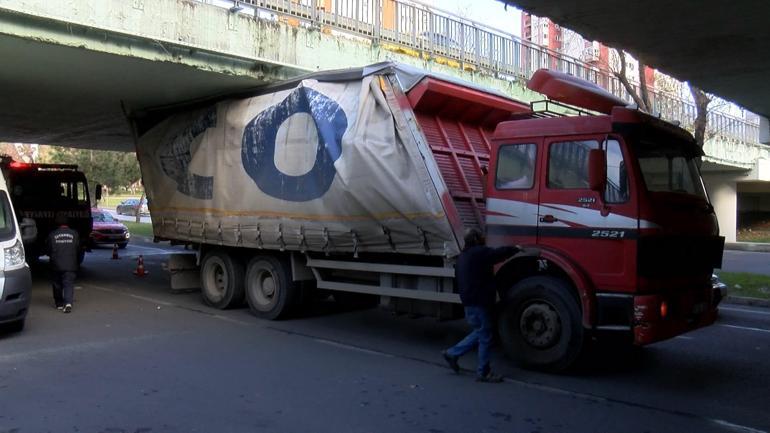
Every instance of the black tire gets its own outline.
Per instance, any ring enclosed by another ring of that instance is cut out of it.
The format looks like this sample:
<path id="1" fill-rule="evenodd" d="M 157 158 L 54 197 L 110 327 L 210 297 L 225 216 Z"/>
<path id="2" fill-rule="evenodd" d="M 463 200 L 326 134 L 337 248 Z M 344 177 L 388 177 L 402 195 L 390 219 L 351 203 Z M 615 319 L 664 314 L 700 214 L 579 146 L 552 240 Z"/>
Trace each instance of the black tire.
<path id="1" fill-rule="evenodd" d="M 201 290 L 203 300 L 208 305 L 220 309 L 234 308 L 242 305 L 244 297 L 244 269 L 241 261 L 222 250 L 212 250 L 206 254 L 201 262 L 200 270 Z"/>
<path id="2" fill-rule="evenodd" d="M 119 249 L 125 249 L 127 247 L 128 243 L 129 242 L 125 242 L 123 243 L 119 243 L 118 246 Z"/>
<path id="3" fill-rule="evenodd" d="M 301 294 L 298 284 L 292 281 L 289 262 L 270 256 L 256 256 L 250 260 L 247 266 L 245 282 L 246 298 L 251 311 L 255 316 L 271 320 L 287 317 L 297 304 Z"/>
<path id="4" fill-rule="evenodd" d="M 498 329 L 502 346 L 507 356 L 519 365 L 528 368 L 553 372 L 562 371 L 571 366 L 581 353 L 584 341 L 584 331 L 581 319 L 581 310 L 569 284 L 561 279 L 545 276 L 528 277 L 514 285 L 508 293 L 499 316 Z"/>

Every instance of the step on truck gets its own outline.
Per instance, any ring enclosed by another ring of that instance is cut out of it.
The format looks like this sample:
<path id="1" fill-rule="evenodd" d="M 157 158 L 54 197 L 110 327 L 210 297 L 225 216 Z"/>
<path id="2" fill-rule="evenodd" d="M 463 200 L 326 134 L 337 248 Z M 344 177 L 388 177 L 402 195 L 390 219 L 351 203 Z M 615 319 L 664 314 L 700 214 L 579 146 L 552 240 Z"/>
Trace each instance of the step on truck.
<path id="1" fill-rule="evenodd" d="M 454 262 L 462 247 L 463 230 L 474 226 L 486 231 L 489 245 L 522 245 L 525 251 L 496 268 L 500 302 L 499 332 L 504 350 L 522 366 L 556 371 L 571 365 L 588 339 L 606 332 L 623 335 L 638 346 L 652 343 L 713 323 L 720 298 L 711 285 L 712 270 L 721 263 L 723 241 L 697 166 L 703 153 L 686 130 L 638 111 L 594 85 L 556 72 L 540 71 L 530 80 L 530 87 L 551 97 L 541 108 L 453 79 L 390 63 L 356 69 L 316 73 L 242 94 L 184 107 L 146 112 L 135 118 L 138 156 L 151 208 L 155 238 L 196 247 L 203 301 L 217 308 L 237 307 L 246 302 L 255 315 L 269 319 L 284 317 L 315 291 L 378 296 L 382 305 L 400 311 L 454 319 L 462 312 L 454 281 Z"/>

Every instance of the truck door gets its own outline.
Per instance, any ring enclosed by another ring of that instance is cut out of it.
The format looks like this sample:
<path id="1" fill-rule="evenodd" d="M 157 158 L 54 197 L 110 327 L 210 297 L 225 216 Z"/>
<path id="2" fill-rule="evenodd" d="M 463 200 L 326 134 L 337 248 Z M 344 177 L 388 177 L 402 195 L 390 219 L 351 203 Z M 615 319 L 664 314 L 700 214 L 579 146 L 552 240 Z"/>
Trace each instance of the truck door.
<path id="1" fill-rule="evenodd" d="M 546 139 L 544 160 L 545 175 L 540 187 L 540 204 L 538 218 L 538 243 L 559 251 L 571 260 L 579 264 L 591 277 L 598 290 L 613 290 L 622 291 L 634 289 L 635 279 L 627 276 L 633 276 L 635 271 L 635 240 L 638 229 L 638 217 L 637 204 L 631 189 L 621 140 L 602 136 L 584 136 L 572 138 Z M 606 188 L 603 193 L 589 189 L 588 176 L 588 157 L 590 149 L 602 149 L 606 151 L 607 174 Z"/>
<path id="2" fill-rule="evenodd" d="M 533 245 L 536 241 L 540 180 L 537 168 L 539 164 L 539 148 L 543 140 L 527 139 L 502 143 L 493 147 L 490 170 L 487 181 L 486 219 L 488 242 L 490 246 L 525 244 Z"/>

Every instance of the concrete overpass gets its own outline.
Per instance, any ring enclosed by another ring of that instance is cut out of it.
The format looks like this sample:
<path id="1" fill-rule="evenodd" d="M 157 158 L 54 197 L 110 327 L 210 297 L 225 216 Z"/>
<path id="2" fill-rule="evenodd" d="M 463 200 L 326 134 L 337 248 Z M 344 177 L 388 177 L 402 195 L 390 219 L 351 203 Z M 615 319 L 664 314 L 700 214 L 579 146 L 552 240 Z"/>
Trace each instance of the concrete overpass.
<path id="1" fill-rule="evenodd" d="M 96 149 L 133 150 L 133 136 L 125 114 L 141 115 L 144 110 L 246 89 L 314 70 L 363 65 L 385 60 L 393 60 L 452 75 L 499 90 L 523 101 L 542 99 L 525 88 L 525 79 L 539 67 L 555 68 L 580 76 L 622 93 L 621 86 L 591 66 L 522 41 L 494 29 L 438 11 L 397 0 L 243 0 L 101 0 L 0 0 L 0 56 L 8 60 L 0 71 L 0 79 L 6 86 L 0 96 L 0 140 L 52 144 Z M 752 173 L 759 180 L 770 176 L 759 164 L 770 155 L 767 148 L 758 144 L 758 126 L 717 112 L 713 122 L 721 125 L 719 134 L 706 145 L 706 169 L 721 178 Z M 665 117 L 691 124 L 693 109 L 685 102 L 655 93 L 656 105 Z M 726 216 L 735 210 L 734 189 L 724 188 L 720 180 L 717 206 Z M 726 233 L 734 232 L 735 219 L 719 215 Z"/>
<path id="2" fill-rule="evenodd" d="M 692 0 L 676 1 L 656 0 L 641 2 L 620 2 L 609 0 L 593 0 L 581 2 L 559 0 L 546 2 L 535 0 L 500 0 L 574 30 L 587 38 L 601 41 L 611 46 L 625 49 L 647 64 L 681 80 L 691 82 L 705 90 L 732 101 L 764 117 L 761 142 L 770 143 L 770 128 L 766 119 L 770 116 L 770 58 L 770 29 L 767 25 L 767 19 L 770 15 L 770 2 L 739 0 L 726 3 L 716 0 Z"/>

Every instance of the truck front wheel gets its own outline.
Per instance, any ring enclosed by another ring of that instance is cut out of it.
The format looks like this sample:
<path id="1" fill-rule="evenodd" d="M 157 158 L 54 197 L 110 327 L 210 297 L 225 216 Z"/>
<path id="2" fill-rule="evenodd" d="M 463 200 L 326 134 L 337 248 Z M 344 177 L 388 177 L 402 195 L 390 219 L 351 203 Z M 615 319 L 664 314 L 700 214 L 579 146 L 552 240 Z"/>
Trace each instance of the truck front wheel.
<path id="1" fill-rule="evenodd" d="M 243 304 L 244 292 L 243 282 L 244 278 L 244 272 L 243 265 L 236 259 L 222 250 L 214 250 L 206 254 L 202 260 L 200 269 L 201 273 L 202 296 L 205 303 L 215 308 L 224 309 L 235 307 Z"/>
<path id="2" fill-rule="evenodd" d="M 558 278 L 543 276 L 525 278 L 513 286 L 509 292 L 498 321 L 498 329 L 504 352 L 518 364 L 528 368 L 550 371 L 560 371 L 569 367 L 577 358 L 583 347 L 584 333 L 581 321 L 581 312 L 578 302 L 572 294 L 569 284 Z"/>
<path id="3" fill-rule="evenodd" d="M 288 262 L 269 256 L 256 256 L 249 261 L 246 272 L 246 298 L 252 312 L 255 316 L 272 320 L 284 317 L 289 314 L 299 295 L 299 288 L 292 280 Z"/>

